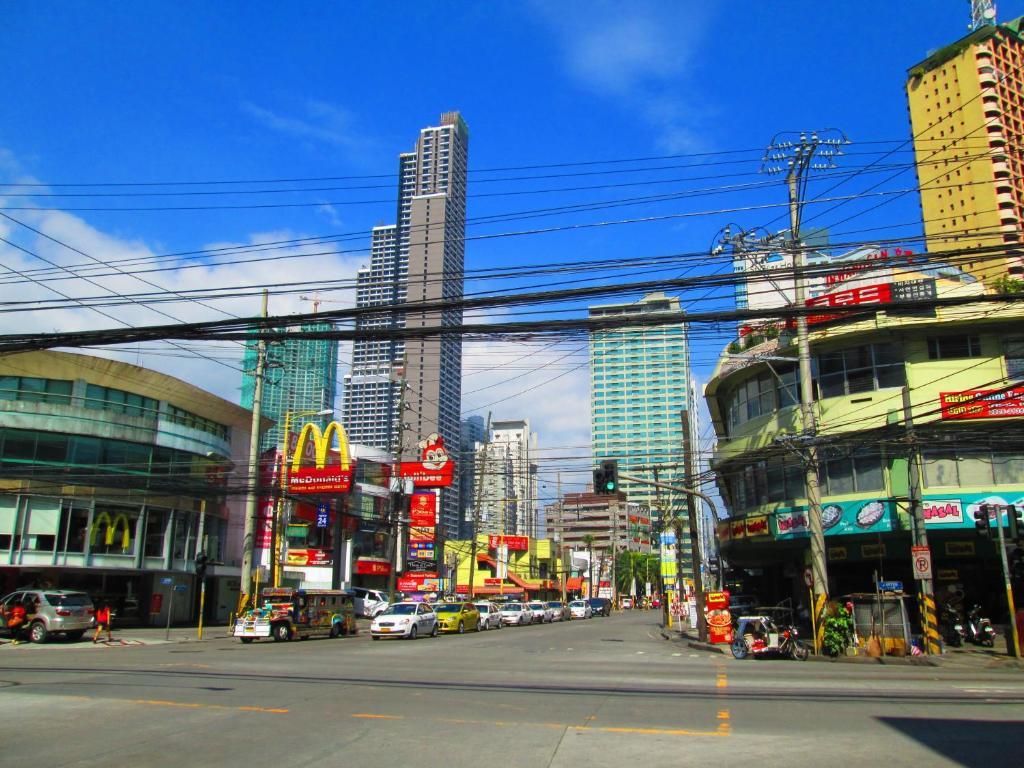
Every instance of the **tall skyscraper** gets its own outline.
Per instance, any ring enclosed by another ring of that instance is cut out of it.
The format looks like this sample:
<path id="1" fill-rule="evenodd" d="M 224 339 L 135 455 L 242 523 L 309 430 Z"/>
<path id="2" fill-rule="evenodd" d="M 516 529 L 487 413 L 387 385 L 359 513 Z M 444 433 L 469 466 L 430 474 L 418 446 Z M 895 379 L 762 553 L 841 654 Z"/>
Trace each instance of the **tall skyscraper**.
<path id="1" fill-rule="evenodd" d="M 625 327 L 592 333 L 590 343 L 591 393 L 591 436 L 594 461 L 617 459 L 621 472 L 669 484 L 685 485 L 687 457 L 684 452 L 684 441 L 696 446 L 696 440 L 684 440 L 683 412 L 691 407 L 692 392 L 686 324 L 681 323 L 641 327 Z M 648 506 L 654 519 L 685 513 L 686 496 L 622 479 L 620 485 L 629 501 Z M 651 293 L 636 302 L 589 307 L 589 317 L 599 318 L 681 312 L 679 301 L 662 293 Z M 690 432 L 695 432 L 695 420 L 691 413 Z M 688 547 L 683 553 L 690 558 Z"/>
<path id="2" fill-rule="evenodd" d="M 965 37 L 933 53 L 909 70 L 906 86 L 913 134 L 923 218 L 929 254 L 972 249 L 989 249 L 956 261 L 964 270 L 987 282 L 1005 275 L 1024 278 L 1024 248 L 1021 243 L 1021 228 L 1024 215 L 1024 160 L 1018 151 L 1024 136 L 1024 72 L 1020 66 L 1024 53 L 1024 16 L 1006 24 L 985 23 Z"/>
<path id="3" fill-rule="evenodd" d="M 531 432 L 529 420 L 493 421 L 488 442 L 478 445 L 474 469 L 476 477 L 476 497 L 469 504 L 470 512 L 474 512 L 477 497 L 481 503 L 477 511 L 478 533 L 518 535 L 536 538 L 540 535 L 537 498 L 536 434 Z"/>
<path id="4" fill-rule="evenodd" d="M 357 328 L 364 331 L 375 328 L 457 326 L 462 322 L 462 309 L 416 310 L 416 303 L 458 300 L 463 292 L 466 191 L 469 132 L 459 112 L 442 113 L 439 125 L 422 129 L 414 151 L 399 155 L 399 174 L 397 224 L 373 229 L 370 264 L 357 274 L 357 308 L 382 307 L 381 313 L 359 319 Z M 418 457 L 418 442 L 435 433 L 442 437 L 451 455 L 458 453 L 461 400 L 461 336 L 455 334 L 398 342 L 363 340 L 354 342 L 352 372 L 344 377 L 343 419 L 352 441 L 398 453 L 407 461 Z M 441 526 L 446 537 L 458 536 L 459 487 L 457 482 L 441 493 Z M 389 305 L 407 302 L 409 306 L 399 313 L 386 309 Z"/>
<path id="5" fill-rule="evenodd" d="M 472 511 L 475 500 L 474 492 L 476 475 L 475 468 L 475 457 L 478 445 L 483 443 L 486 435 L 484 419 L 479 416 L 472 416 L 460 422 L 460 441 L 457 461 L 460 467 L 460 505 L 459 509 L 460 525 L 459 540 L 468 539 L 472 534 Z"/>
<path id="6" fill-rule="evenodd" d="M 334 408 L 337 380 L 338 342 L 329 340 L 287 339 L 281 342 L 268 342 L 262 401 L 262 417 L 275 420 L 275 426 L 261 436 L 260 452 L 281 446 L 287 412 L 291 411 L 293 420 L 303 423 L 308 421 L 329 422 L 332 417 L 296 416 L 300 413 L 313 413 Z M 243 377 L 240 404 L 251 409 L 254 403 L 255 376 L 257 349 L 255 344 L 247 344 L 243 360 Z M 333 330 L 333 325 L 327 322 L 305 324 L 290 330 L 308 332 Z"/>

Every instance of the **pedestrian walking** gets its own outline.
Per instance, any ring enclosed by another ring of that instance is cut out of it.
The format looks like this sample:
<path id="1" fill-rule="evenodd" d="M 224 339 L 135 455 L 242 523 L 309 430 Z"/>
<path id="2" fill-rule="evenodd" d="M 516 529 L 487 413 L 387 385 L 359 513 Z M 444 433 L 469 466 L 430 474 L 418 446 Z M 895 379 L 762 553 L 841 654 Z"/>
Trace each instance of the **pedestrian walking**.
<path id="1" fill-rule="evenodd" d="M 102 631 L 105 630 L 107 634 L 107 641 L 112 642 L 111 624 L 112 614 L 109 606 L 106 602 L 102 602 L 95 613 L 96 625 L 96 629 L 92 640 L 93 644 L 96 644 Z"/>

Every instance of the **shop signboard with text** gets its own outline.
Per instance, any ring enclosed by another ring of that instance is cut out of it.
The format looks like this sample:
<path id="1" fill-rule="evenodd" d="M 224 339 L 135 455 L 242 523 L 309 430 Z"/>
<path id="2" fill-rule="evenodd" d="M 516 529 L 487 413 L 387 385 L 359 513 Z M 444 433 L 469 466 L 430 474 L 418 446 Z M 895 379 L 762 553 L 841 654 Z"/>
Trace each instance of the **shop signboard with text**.
<path id="1" fill-rule="evenodd" d="M 391 574 L 391 564 L 385 560 L 379 559 L 358 558 L 355 564 L 355 573 L 361 575 L 376 575 L 385 576 Z"/>
<path id="2" fill-rule="evenodd" d="M 410 497 L 410 525 L 418 527 L 431 527 L 436 525 L 437 519 L 437 496 L 433 493 L 428 492 L 426 493 L 413 493 Z"/>
<path id="3" fill-rule="evenodd" d="M 490 535 L 488 538 L 488 549 L 496 549 L 500 546 L 504 545 L 510 551 L 529 551 L 529 538 L 522 536 L 504 536 Z"/>
<path id="4" fill-rule="evenodd" d="M 402 462 L 400 466 L 400 477 L 412 479 L 414 486 L 420 488 L 438 488 L 451 486 L 454 475 L 454 463 L 449 456 L 442 437 L 435 433 L 419 442 L 420 460 L 413 462 Z"/>
<path id="5" fill-rule="evenodd" d="M 343 427 L 337 422 L 332 421 L 322 432 L 316 423 L 306 423 L 299 433 L 292 455 L 292 459 L 288 474 L 288 487 L 291 492 L 297 494 L 341 494 L 348 493 L 352 486 L 353 468 L 350 460 L 347 435 Z M 326 466 L 331 453 L 332 442 L 336 436 L 339 444 L 338 458 L 339 466 Z M 308 442 L 312 442 L 314 449 L 314 467 L 303 466 L 304 457 L 307 453 L 306 446 Z"/>
<path id="6" fill-rule="evenodd" d="M 1007 389 L 980 389 L 957 392 L 940 392 L 941 419 L 946 420 L 967 420 L 1017 417 L 1024 416 L 1024 387 L 1015 387 Z"/>
<path id="7" fill-rule="evenodd" d="M 928 496 L 923 501 L 923 515 L 926 527 L 930 530 L 936 530 L 966 528 L 975 528 L 975 512 L 979 511 L 982 504 L 1002 507 L 1013 505 L 1019 508 L 1024 506 L 1024 486 L 1015 488 L 1002 488 L 999 492 L 950 495 L 946 496 Z"/>
<path id="8" fill-rule="evenodd" d="M 865 499 L 853 501 L 831 502 L 823 503 L 821 509 L 822 528 L 824 535 L 829 536 L 887 532 L 898 529 L 895 507 L 892 501 L 885 499 Z M 806 508 L 779 509 L 775 513 L 774 537 L 779 540 L 806 538 L 809 534 L 809 520 Z"/>

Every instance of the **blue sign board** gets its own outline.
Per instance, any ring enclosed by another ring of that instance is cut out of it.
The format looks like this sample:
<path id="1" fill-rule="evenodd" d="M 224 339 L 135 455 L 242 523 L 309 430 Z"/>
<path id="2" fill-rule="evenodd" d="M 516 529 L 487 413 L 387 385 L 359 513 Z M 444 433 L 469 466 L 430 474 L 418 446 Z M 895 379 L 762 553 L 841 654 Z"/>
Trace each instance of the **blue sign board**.
<path id="1" fill-rule="evenodd" d="M 168 577 L 165 577 L 160 579 L 160 584 L 163 585 L 171 585 L 172 583 L 172 578 Z"/>
<path id="2" fill-rule="evenodd" d="M 329 527 L 329 519 L 330 509 L 329 504 L 323 503 L 317 505 L 316 514 L 316 527 L 323 529 Z"/>
<path id="3" fill-rule="evenodd" d="M 903 583 L 899 581 L 881 581 L 877 583 L 879 590 L 886 592 L 899 592 L 903 591 Z"/>

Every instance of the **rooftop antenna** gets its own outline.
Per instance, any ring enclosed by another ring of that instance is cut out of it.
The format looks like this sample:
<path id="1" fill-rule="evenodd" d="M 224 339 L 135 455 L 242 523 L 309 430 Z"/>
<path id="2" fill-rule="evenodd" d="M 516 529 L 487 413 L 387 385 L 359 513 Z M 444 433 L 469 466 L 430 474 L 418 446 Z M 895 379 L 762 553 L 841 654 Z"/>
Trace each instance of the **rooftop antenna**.
<path id="1" fill-rule="evenodd" d="M 984 26 L 994 26 L 996 23 L 996 9 L 992 0 L 970 0 L 971 10 L 971 23 L 969 27 L 972 31 L 976 31 Z"/>

